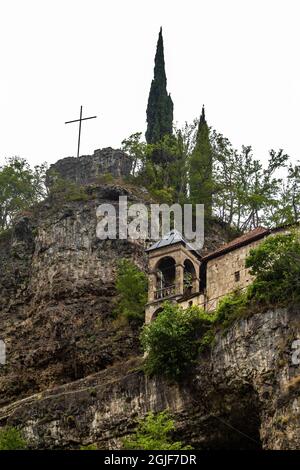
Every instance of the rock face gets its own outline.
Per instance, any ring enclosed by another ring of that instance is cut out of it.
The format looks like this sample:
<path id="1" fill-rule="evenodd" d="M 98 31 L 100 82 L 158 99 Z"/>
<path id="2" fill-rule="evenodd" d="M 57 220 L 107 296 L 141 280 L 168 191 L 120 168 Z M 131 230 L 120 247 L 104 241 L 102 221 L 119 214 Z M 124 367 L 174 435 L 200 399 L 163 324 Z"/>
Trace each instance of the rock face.
<path id="1" fill-rule="evenodd" d="M 139 368 L 142 360 L 137 330 L 114 319 L 113 310 L 116 302 L 115 275 L 118 258 L 131 258 L 141 269 L 147 269 L 144 245 L 128 240 L 98 240 L 96 236 L 96 209 L 101 202 L 117 204 L 119 195 L 126 195 L 129 202 L 140 202 L 148 196 L 138 188 L 114 184 L 87 187 L 88 200 L 43 202 L 35 211 L 20 216 L 12 231 L 0 237 L 0 338 L 7 343 L 7 364 L 0 367 L 0 425 L 7 423 L 19 426 L 23 429 L 32 448 L 73 448 L 96 441 L 99 447 L 114 449 L 120 446 L 121 438 L 133 429 L 136 419 L 151 409 L 157 411 L 169 407 L 176 417 L 178 438 L 199 448 L 260 448 L 277 449 L 300 448 L 299 435 L 299 366 L 291 363 L 292 342 L 300 336 L 299 309 L 268 311 L 240 321 L 224 335 L 220 334 L 211 352 L 199 357 L 198 365 L 186 382 L 179 385 L 166 383 L 161 379 L 147 379 Z M 227 240 L 226 231 L 215 224 L 206 239 L 205 250 L 212 250 Z"/>
<path id="2" fill-rule="evenodd" d="M 198 365 L 186 382 L 179 385 L 169 384 L 160 379 L 148 379 L 138 369 L 141 359 L 133 359 L 72 383 L 55 388 L 4 407 L 0 411 L 0 424 L 5 422 L 22 427 L 33 448 L 67 448 L 97 442 L 99 447 L 114 449 L 120 446 L 121 439 L 133 429 L 135 422 L 149 410 L 158 411 L 169 408 L 175 416 L 177 427 L 177 437 L 199 449 L 300 449 L 300 432 L 299 365 L 293 365 L 291 359 L 292 341 L 300 335 L 299 308 L 271 310 L 239 322 L 225 335 L 220 335 L 210 353 L 199 357 Z"/>
<path id="3" fill-rule="evenodd" d="M 54 172 L 59 174 L 63 178 L 79 184 L 83 184 L 94 183 L 100 177 L 106 174 L 110 174 L 114 177 L 120 177 L 129 176 L 132 168 L 132 160 L 126 153 L 120 150 L 115 150 L 110 147 L 107 148 L 95 150 L 93 155 L 80 156 L 79 158 L 71 157 L 64 158 L 51 165 L 49 171 L 49 175 Z"/>

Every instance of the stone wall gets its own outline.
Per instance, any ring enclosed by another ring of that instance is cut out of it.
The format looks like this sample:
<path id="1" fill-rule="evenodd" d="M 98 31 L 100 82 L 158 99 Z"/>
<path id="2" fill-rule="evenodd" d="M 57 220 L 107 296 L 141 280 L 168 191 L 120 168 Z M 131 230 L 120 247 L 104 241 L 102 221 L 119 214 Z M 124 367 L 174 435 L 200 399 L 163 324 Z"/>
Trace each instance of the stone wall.
<path id="1" fill-rule="evenodd" d="M 206 299 L 207 310 L 211 311 L 215 309 L 220 299 L 225 295 L 237 289 L 241 289 L 246 287 L 251 283 L 253 279 L 245 265 L 245 261 L 251 249 L 259 245 L 264 239 L 260 239 L 222 255 L 207 262 Z"/>
<path id="2" fill-rule="evenodd" d="M 120 177 L 129 176 L 132 168 L 132 160 L 127 154 L 120 150 L 115 150 L 110 147 L 106 148 L 100 149 L 94 151 L 93 155 L 80 156 L 79 158 L 71 157 L 64 158 L 51 165 L 48 174 L 48 182 L 51 183 L 51 173 L 56 172 L 63 178 L 79 184 L 85 184 L 97 182 L 97 178 L 109 174 L 115 177 Z"/>

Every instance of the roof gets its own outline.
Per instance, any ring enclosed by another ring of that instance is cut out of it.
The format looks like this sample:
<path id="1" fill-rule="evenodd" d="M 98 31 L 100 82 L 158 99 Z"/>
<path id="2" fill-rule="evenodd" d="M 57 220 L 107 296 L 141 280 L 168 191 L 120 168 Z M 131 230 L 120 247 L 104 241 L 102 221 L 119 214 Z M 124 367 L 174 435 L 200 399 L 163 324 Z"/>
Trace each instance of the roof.
<path id="1" fill-rule="evenodd" d="M 202 258 L 204 262 L 209 260 L 220 256 L 226 253 L 234 250 L 240 247 L 262 238 L 271 233 L 270 229 L 262 227 L 258 227 L 236 238 L 228 243 L 223 245 L 216 250 L 208 254 Z"/>
<path id="2" fill-rule="evenodd" d="M 163 238 L 159 240 L 147 249 L 146 251 L 150 251 L 158 249 L 179 243 L 181 243 L 189 249 L 195 252 L 194 248 L 190 245 L 188 243 L 183 237 L 181 233 L 177 230 L 173 229 L 162 237 Z M 199 256 L 198 252 L 197 255 Z"/>

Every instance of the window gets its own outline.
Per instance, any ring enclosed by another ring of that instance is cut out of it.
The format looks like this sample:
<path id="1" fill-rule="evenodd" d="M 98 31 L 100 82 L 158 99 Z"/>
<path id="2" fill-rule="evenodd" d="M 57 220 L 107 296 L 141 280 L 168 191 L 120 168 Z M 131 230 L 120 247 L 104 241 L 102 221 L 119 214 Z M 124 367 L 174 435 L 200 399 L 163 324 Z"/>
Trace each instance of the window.
<path id="1" fill-rule="evenodd" d="M 240 271 L 236 271 L 234 274 L 235 282 L 238 282 L 240 279 Z"/>

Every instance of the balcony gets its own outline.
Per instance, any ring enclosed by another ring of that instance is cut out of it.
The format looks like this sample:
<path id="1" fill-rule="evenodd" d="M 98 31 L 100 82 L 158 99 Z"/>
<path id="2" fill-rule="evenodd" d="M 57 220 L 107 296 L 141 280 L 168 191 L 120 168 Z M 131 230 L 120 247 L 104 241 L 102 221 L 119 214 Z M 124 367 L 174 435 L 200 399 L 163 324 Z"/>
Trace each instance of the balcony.
<path id="1" fill-rule="evenodd" d="M 169 296 L 175 295 L 176 289 L 176 288 L 175 284 L 168 286 L 161 289 L 156 290 L 154 293 L 154 299 L 157 300 L 162 299 L 166 297 L 171 297 Z"/>

